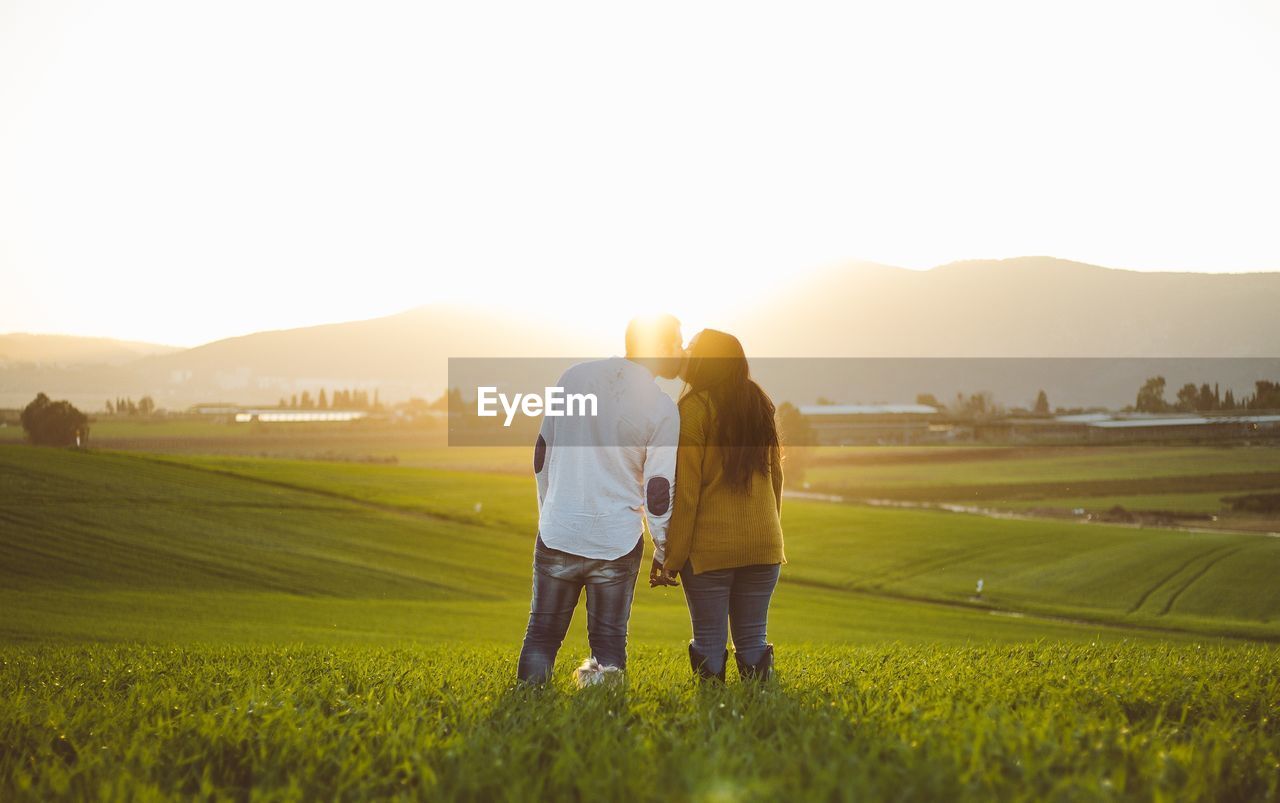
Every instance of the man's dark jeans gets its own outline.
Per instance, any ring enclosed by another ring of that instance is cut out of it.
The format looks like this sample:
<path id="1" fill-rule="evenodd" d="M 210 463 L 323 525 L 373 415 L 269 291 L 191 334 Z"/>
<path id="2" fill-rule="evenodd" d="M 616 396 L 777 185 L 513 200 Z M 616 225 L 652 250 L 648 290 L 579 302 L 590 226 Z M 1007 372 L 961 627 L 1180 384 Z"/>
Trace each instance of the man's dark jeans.
<path id="1" fill-rule="evenodd" d="M 570 625 L 582 589 L 586 587 L 587 631 L 592 654 L 600 664 L 625 668 L 627 629 L 635 586 L 643 554 L 643 538 L 639 540 L 632 552 L 613 560 L 590 559 L 547 547 L 539 536 L 534 553 L 531 613 L 518 665 L 518 679 L 529 682 L 544 682 L 550 679 L 556 656 Z"/>

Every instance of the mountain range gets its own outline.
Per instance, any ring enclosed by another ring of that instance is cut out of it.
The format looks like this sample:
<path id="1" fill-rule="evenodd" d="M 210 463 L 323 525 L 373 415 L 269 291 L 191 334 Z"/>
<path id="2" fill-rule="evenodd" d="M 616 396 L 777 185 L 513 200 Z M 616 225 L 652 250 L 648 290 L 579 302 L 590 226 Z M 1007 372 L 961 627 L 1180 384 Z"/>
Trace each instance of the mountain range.
<path id="1" fill-rule="evenodd" d="M 1255 375 L 1280 366 L 1280 273 L 1217 274 L 1125 271 L 1046 257 L 956 262 L 923 272 L 867 263 L 853 263 L 792 281 L 790 288 L 728 318 L 719 326 L 740 336 L 752 357 L 973 358 L 982 357 L 1077 358 L 1131 358 L 1108 368 L 1096 360 L 1057 361 L 1038 373 L 1037 382 L 1055 383 L 1060 403 L 1122 404 L 1131 401 L 1142 373 L 1168 369 L 1172 388 L 1182 381 L 1176 366 L 1186 364 L 1187 381 L 1220 381 L 1247 389 Z M 203 401 L 269 404 L 303 390 L 342 387 L 377 389 L 384 401 L 437 396 L 445 388 L 448 357 L 592 356 L 591 341 L 571 328 L 474 309 L 431 304 L 382 318 L 251 334 L 184 349 L 104 339 L 41 335 L 0 335 L 0 407 L 19 407 L 40 391 L 96 411 L 111 397 L 151 395 L 161 408 L 180 409 Z M 882 364 L 877 383 L 838 383 L 830 389 L 840 401 L 901 401 L 909 386 L 943 395 L 980 388 L 955 387 L 964 371 L 951 371 L 948 387 L 923 387 L 924 375 Z M 810 381 L 773 394 L 805 403 L 821 384 Z M 1011 403 L 1024 403 L 1027 390 L 1015 385 L 1002 386 Z M 1258 358 L 1214 369 L 1203 358 Z M 1154 358 L 1202 358 L 1171 362 Z"/>

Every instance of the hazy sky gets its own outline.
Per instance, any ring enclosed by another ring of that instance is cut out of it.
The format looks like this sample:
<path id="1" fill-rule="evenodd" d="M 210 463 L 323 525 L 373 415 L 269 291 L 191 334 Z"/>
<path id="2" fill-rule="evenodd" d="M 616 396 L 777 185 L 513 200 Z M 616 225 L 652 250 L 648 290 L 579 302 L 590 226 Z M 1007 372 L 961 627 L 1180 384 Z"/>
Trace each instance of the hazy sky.
<path id="1" fill-rule="evenodd" d="M 1118 267 L 1217 271 L 1280 270 L 1280 4 L 1272 2 L 1096 2 L 662 3 L 374 3 L 0 0 L 0 331 L 69 332 L 188 344 L 263 329 L 375 316 L 436 300 L 516 306 L 556 319 L 612 322 L 640 309 L 666 308 L 698 322 L 733 304 L 757 302 L 789 274 L 856 258 L 921 269 L 957 259 L 1047 254 Z"/>

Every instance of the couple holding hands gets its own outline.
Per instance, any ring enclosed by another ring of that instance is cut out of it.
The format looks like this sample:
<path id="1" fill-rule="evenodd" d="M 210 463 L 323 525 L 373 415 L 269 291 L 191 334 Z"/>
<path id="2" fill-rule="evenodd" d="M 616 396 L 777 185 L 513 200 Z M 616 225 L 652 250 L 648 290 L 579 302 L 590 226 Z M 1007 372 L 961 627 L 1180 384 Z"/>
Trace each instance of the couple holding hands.
<path id="1" fill-rule="evenodd" d="M 558 383 L 568 393 L 594 393 L 601 402 L 595 416 L 544 417 L 533 455 L 539 506 L 539 530 L 534 551 L 532 605 L 517 671 L 520 681 L 539 684 L 550 679 L 556 657 L 584 588 L 591 655 L 574 674 L 579 686 L 594 684 L 625 670 L 627 628 L 644 549 L 644 521 L 654 542 L 649 586 L 683 586 L 691 621 L 690 664 L 698 678 L 725 680 L 730 631 L 740 677 L 768 679 L 773 669 L 773 648 L 766 639 L 767 613 L 784 558 L 780 517 L 782 482 L 781 453 L 772 400 L 752 379 L 740 341 L 731 335 L 707 328 L 684 346 L 679 322 L 670 315 L 632 320 L 626 331 L 626 356 L 585 362 L 569 367 Z M 657 386 L 657 377 L 685 382 L 678 404 Z"/>

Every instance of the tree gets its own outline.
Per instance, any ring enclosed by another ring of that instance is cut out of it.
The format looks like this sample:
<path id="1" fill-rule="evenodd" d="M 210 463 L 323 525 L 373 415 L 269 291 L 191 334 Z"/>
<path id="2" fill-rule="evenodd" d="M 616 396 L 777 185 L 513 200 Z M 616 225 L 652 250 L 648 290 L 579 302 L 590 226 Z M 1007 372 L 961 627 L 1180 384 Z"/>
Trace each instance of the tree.
<path id="1" fill-rule="evenodd" d="M 1218 405 L 1216 390 L 1212 388 L 1206 382 L 1200 386 L 1196 406 L 1197 411 L 1211 411 L 1217 409 Z"/>
<path id="2" fill-rule="evenodd" d="M 1230 388 L 1226 390 L 1223 399 L 1221 409 L 1228 410 L 1234 410 L 1236 407 L 1236 403 L 1233 392 Z"/>
<path id="3" fill-rule="evenodd" d="M 148 395 L 142 397 L 138 404 L 138 411 L 140 415 L 149 416 L 155 412 L 155 404 L 153 399 Z"/>
<path id="4" fill-rule="evenodd" d="M 1033 412 L 1037 415 L 1048 416 L 1051 411 L 1049 401 L 1045 392 L 1042 388 L 1039 392 L 1034 405 Z"/>
<path id="5" fill-rule="evenodd" d="M 462 414 L 465 409 L 465 402 L 458 387 L 452 387 L 438 399 L 434 402 L 430 404 L 428 409 L 442 411 L 447 413 L 451 410 L 458 414 Z"/>
<path id="6" fill-rule="evenodd" d="M 88 430 L 88 417 L 65 400 L 53 402 L 42 392 L 21 412 L 21 422 L 28 439 L 33 445 L 68 446 L 77 444 L 77 437 L 87 440 Z"/>
<path id="7" fill-rule="evenodd" d="M 328 403 L 325 390 L 322 387 L 319 392 L 317 405 L 318 409 L 328 409 Z"/>
<path id="8" fill-rule="evenodd" d="M 944 407 L 932 393 L 921 393 L 917 395 L 915 400 L 916 404 L 930 406 L 936 409 L 943 409 Z"/>
<path id="9" fill-rule="evenodd" d="M 299 403 L 297 394 L 292 394 L 290 402 L 289 407 L 296 409 Z"/>
<path id="10" fill-rule="evenodd" d="M 110 415 L 114 414 L 114 405 L 112 400 L 108 399 L 105 406 L 106 408 L 106 414 Z"/>
<path id="11" fill-rule="evenodd" d="M 784 402 L 776 409 L 776 420 L 785 463 L 784 470 L 788 482 L 802 484 L 811 456 L 814 437 L 808 422 L 796 407 L 788 402 Z"/>
<path id="12" fill-rule="evenodd" d="M 1188 412 L 1195 411 L 1197 407 L 1199 397 L 1199 393 L 1198 389 L 1194 383 L 1186 383 L 1177 393 L 1177 404 L 1176 406 L 1179 411 Z"/>
<path id="13" fill-rule="evenodd" d="M 1001 406 L 997 404 L 992 393 L 988 391 L 980 391 L 965 397 L 963 393 L 957 392 L 956 399 L 951 410 L 952 414 L 965 418 L 980 419 L 998 415 L 1002 412 Z"/>
<path id="14" fill-rule="evenodd" d="M 314 407 L 314 403 L 309 392 L 304 390 L 301 395 L 299 405 L 301 409 L 311 409 Z"/>
<path id="15" fill-rule="evenodd" d="M 1280 382 L 1274 382 L 1266 380 L 1255 381 L 1255 393 L 1248 406 L 1252 409 L 1280 409 Z"/>
<path id="16" fill-rule="evenodd" d="M 1164 397 L 1166 379 L 1162 376 L 1148 378 L 1142 387 L 1138 392 L 1135 407 L 1136 411 L 1141 412 L 1157 413 L 1167 411 L 1169 406 Z"/>

